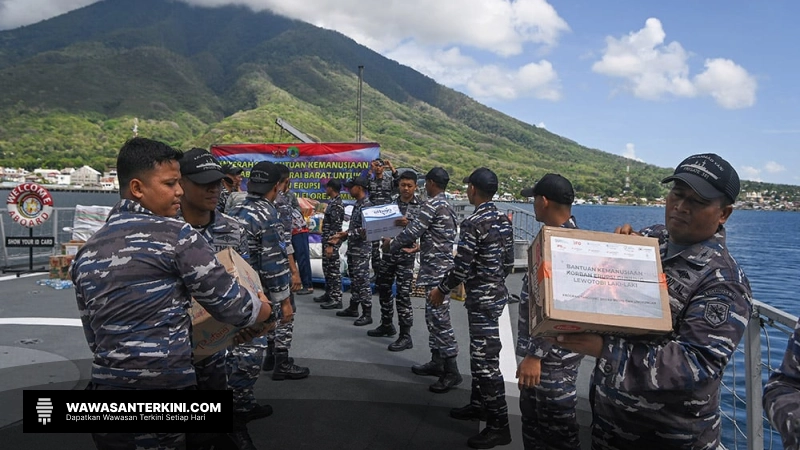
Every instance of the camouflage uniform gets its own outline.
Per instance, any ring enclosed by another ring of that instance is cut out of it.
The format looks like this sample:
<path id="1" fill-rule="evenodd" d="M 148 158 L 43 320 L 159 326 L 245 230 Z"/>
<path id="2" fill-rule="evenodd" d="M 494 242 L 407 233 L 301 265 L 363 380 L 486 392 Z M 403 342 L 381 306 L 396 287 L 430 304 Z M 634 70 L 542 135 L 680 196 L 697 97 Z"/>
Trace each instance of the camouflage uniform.
<path id="1" fill-rule="evenodd" d="M 231 194 L 231 192 L 227 190 L 227 188 L 223 185 L 221 188 L 218 201 L 216 208 L 216 211 L 221 212 L 225 212 L 226 205 L 227 201 Z"/>
<path id="2" fill-rule="evenodd" d="M 254 323 L 260 310 L 260 301 L 249 296 L 217 261 L 206 241 L 185 222 L 155 215 L 135 201 L 122 200 L 113 208 L 105 225 L 93 235 L 77 254 L 71 270 L 71 278 L 75 285 L 77 304 L 89 348 L 93 352 L 92 379 L 88 389 L 108 390 L 121 389 L 157 390 L 162 389 L 195 389 L 197 380 L 191 359 L 190 317 L 187 313 L 192 296 L 217 319 L 238 326 L 248 326 Z M 92 435 L 99 448 L 125 448 L 124 439 L 134 439 L 138 448 L 184 448 L 185 436 L 179 433 L 159 434 L 103 434 Z"/>
<path id="3" fill-rule="evenodd" d="M 368 188 L 369 194 L 369 200 L 372 206 L 377 206 L 392 203 L 394 197 L 398 191 L 399 173 L 392 173 L 391 176 L 385 176 L 388 174 L 384 171 L 382 179 L 378 179 L 374 177 L 369 179 L 369 184 Z"/>
<path id="4" fill-rule="evenodd" d="M 247 192 L 240 191 L 236 191 L 230 193 L 225 203 L 224 211 L 227 213 L 235 207 L 242 203 L 247 195 Z"/>
<path id="5" fill-rule="evenodd" d="M 539 385 L 521 389 L 520 396 L 523 442 L 526 449 L 551 449 L 576 450 L 580 449 L 579 428 L 576 415 L 577 395 L 575 382 L 583 355 L 552 344 L 548 339 L 529 336 L 529 282 L 527 272 L 524 277 L 519 306 L 518 334 L 516 352 L 519 357 L 531 356 L 541 359 L 541 376 Z M 560 227 L 573 229 L 578 227 L 573 216 Z"/>
<path id="6" fill-rule="evenodd" d="M 377 206 L 392 203 L 393 197 L 398 193 L 399 173 L 394 172 L 388 177 L 385 170 L 381 179 L 373 177 L 369 178 L 369 184 L 368 188 L 369 194 L 369 200 L 372 206 Z M 371 253 L 373 271 L 375 272 L 376 278 L 379 273 L 382 260 L 381 256 L 380 241 L 373 241 Z"/>
<path id="7" fill-rule="evenodd" d="M 257 194 L 248 194 L 243 202 L 230 210 L 230 215 L 238 219 L 246 230 L 250 265 L 258 271 L 260 280 L 273 308 L 280 308 L 280 302 L 289 297 L 290 278 L 285 237 L 275 206 L 268 200 Z M 253 387 L 261 370 L 267 346 L 267 337 L 261 336 L 248 343 L 232 347 L 227 360 L 229 379 L 229 385 L 234 391 L 234 411 L 238 413 L 248 412 L 257 406 L 253 392 Z"/>
<path id="8" fill-rule="evenodd" d="M 348 273 L 351 283 L 351 290 L 350 309 L 357 309 L 357 305 L 361 304 L 363 311 L 371 310 L 372 304 L 372 297 L 369 279 L 369 266 L 371 254 L 371 242 L 366 240 L 362 237 L 363 227 L 363 221 L 362 208 L 372 206 L 369 200 L 365 197 L 355 203 L 351 213 L 347 235 L 348 246 L 346 255 L 347 257 Z"/>
<path id="9" fill-rule="evenodd" d="M 472 377 L 471 404 L 487 411 L 487 428 L 497 430 L 508 428 L 508 412 L 505 396 L 505 385 L 499 366 L 501 344 L 498 321 L 508 300 L 508 293 L 504 280 L 513 269 L 514 257 L 512 225 L 506 215 L 498 210 L 493 202 L 489 201 L 478 205 L 473 213 L 461 223 L 459 241 L 453 267 L 437 287 L 446 294 L 463 282 L 465 286 L 470 338 L 470 361 Z"/>
<path id="10" fill-rule="evenodd" d="M 752 298 L 748 280 L 725 246 L 725 229 L 721 225 L 714 236 L 668 257 L 668 234 L 663 224 L 640 231 L 645 236 L 660 238 L 663 269 L 667 278 L 674 330 L 667 336 L 652 339 L 632 337 L 604 336 L 601 356 L 597 358 L 593 378 L 595 389 L 593 404 L 593 449 L 657 448 L 716 449 L 720 444 L 720 385 L 725 367 L 743 335 L 751 314 Z"/>
<path id="11" fill-rule="evenodd" d="M 282 229 L 284 240 L 288 255 L 294 255 L 294 249 L 292 243 L 292 235 L 293 213 L 292 195 L 285 192 L 279 192 L 275 202 Z M 288 352 L 291 347 L 293 336 L 293 331 L 294 319 L 286 323 L 279 322 L 273 331 L 268 334 L 268 341 L 273 344 L 276 352 Z M 289 297 L 293 313 L 296 309 L 294 295 L 290 293 Z M 296 266 L 298 261 L 295 261 Z"/>
<path id="12" fill-rule="evenodd" d="M 336 197 L 330 200 L 325 210 L 322 226 L 322 235 L 321 237 L 323 249 L 323 269 L 325 280 L 325 287 L 328 301 L 333 302 L 341 302 L 342 298 L 342 288 L 341 269 L 339 251 L 341 244 L 333 245 L 333 257 L 326 257 L 325 249 L 332 246 L 328 242 L 334 235 L 342 230 L 342 225 L 344 218 L 344 207 L 342 203 L 341 196 L 337 195 Z"/>
<path id="13" fill-rule="evenodd" d="M 230 247 L 247 261 L 249 257 L 246 234 L 240 222 L 234 218 L 220 212 L 212 212 L 212 219 L 211 224 L 203 228 L 195 228 L 207 241 L 217 253 Z M 226 351 L 223 350 L 194 363 L 197 376 L 197 385 L 199 390 L 224 390 L 228 389 L 226 367 Z M 178 219 L 183 220 L 183 216 L 179 213 Z"/>
<path id="14" fill-rule="evenodd" d="M 421 205 L 419 216 L 391 241 L 390 252 L 394 253 L 407 246 L 412 245 L 418 238 L 420 242 L 420 265 L 417 276 L 416 285 L 425 287 L 427 292 L 438 285 L 444 276 L 453 266 L 453 249 L 455 241 L 457 225 L 455 213 L 442 192 Z M 458 353 L 458 348 L 451 322 L 449 307 L 450 303 L 449 296 L 445 296 L 445 301 L 436 308 L 427 301 L 425 318 L 429 332 L 429 345 L 432 352 L 436 352 L 443 358 L 455 357 Z"/>
<path id="15" fill-rule="evenodd" d="M 411 300 L 411 295 L 415 257 L 414 253 L 407 253 L 401 250 L 394 253 L 385 252 L 376 279 L 377 287 L 381 309 L 381 324 L 391 325 L 393 321 L 394 300 L 392 294 L 392 284 L 396 281 L 396 298 L 398 318 L 398 322 L 402 332 L 408 332 L 413 324 L 413 314 Z M 402 214 L 411 222 L 418 216 L 421 205 L 419 200 L 415 195 L 410 202 L 404 202 L 398 198 L 396 202 Z"/>
<path id="16" fill-rule="evenodd" d="M 782 364 L 778 370 L 771 375 L 764 391 L 763 403 L 765 412 L 770 422 L 780 433 L 785 449 L 800 450 L 800 321 L 798 321 L 793 334 L 789 340 Z"/>

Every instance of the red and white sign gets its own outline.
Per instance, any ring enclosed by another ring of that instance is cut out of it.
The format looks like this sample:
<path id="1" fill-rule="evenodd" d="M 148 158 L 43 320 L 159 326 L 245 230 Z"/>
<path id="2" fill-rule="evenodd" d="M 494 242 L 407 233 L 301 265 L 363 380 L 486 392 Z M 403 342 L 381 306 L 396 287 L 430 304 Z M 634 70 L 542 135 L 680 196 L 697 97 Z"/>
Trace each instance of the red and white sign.
<path id="1" fill-rule="evenodd" d="M 53 208 L 53 199 L 49 192 L 41 186 L 35 183 L 23 183 L 14 188 L 7 197 L 7 208 L 11 217 L 14 222 L 27 227 L 33 227 L 41 225 L 51 217 Z"/>

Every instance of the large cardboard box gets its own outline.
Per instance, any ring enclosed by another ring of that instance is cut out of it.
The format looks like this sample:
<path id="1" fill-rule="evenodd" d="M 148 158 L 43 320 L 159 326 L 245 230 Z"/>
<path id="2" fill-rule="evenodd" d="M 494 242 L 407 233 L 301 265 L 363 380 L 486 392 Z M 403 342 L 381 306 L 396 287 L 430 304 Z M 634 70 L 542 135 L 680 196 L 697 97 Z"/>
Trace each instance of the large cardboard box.
<path id="1" fill-rule="evenodd" d="M 193 327 L 192 332 L 193 356 L 196 362 L 230 346 L 236 333 L 239 329 L 232 325 L 217 321 L 198 303 L 193 298 L 190 312 Z M 225 267 L 251 295 L 257 297 L 258 291 L 262 290 L 260 280 L 256 271 L 240 256 L 230 248 L 217 252 L 217 258 Z"/>
<path id="2" fill-rule="evenodd" d="M 403 217 L 398 205 L 394 204 L 388 204 L 377 206 L 367 207 L 362 210 L 363 220 L 363 226 L 366 231 L 366 241 L 373 241 L 378 240 L 384 237 L 388 238 L 397 236 L 405 227 L 395 225 L 396 220 Z"/>
<path id="3" fill-rule="evenodd" d="M 657 239 L 644 237 L 544 226 L 529 248 L 530 335 L 545 336 L 576 332 L 625 335 L 664 334 L 671 330 L 672 324 L 667 288 L 662 269 Z"/>

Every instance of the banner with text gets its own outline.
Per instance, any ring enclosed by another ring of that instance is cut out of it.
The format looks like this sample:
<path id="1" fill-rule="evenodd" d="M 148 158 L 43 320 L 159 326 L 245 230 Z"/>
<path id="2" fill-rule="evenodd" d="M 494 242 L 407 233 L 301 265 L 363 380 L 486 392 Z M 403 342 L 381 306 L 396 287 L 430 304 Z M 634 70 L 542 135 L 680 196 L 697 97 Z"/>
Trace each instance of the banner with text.
<path id="1" fill-rule="evenodd" d="M 213 145 L 210 152 L 224 165 L 232 165 L 243 169 L 242 175 L 243 179 L 242 190 L 246 190 L 246 180 L 249 176 L 250 169 L 258 162 L 267 161 L 286 165 L 291 171 L 291 189 L 300 197 L 306 197 L 324 201 L 328 198 L 325 194 L 325 184 L 331 179 L 337 179 L 343 182 L 348 179 L 367 174 L 371 161 L 380 157 L 380 144 L 373 143 L 299 143 L 277 144 L 247 144 Z M 350 195 L 344 195 L 345 199 Z"/>

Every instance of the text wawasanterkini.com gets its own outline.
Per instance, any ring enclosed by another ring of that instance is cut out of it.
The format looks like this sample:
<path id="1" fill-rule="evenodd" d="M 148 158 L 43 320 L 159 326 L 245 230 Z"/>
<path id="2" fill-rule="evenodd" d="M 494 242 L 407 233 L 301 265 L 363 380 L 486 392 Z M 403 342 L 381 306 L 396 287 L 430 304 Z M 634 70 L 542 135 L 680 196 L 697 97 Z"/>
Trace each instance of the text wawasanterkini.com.
<path id="1" fill-rule="evenodd" d="M 173 421 L 206 420 L 205 413 L 222 413 L 222 403 L 160 403 L 138 402 L 129 402 L 127 403 L 66 403 L 67 411 L 66 420 L 71 421 L 125 420 L 150 420 Z"/>

